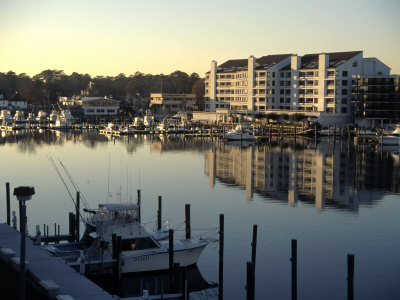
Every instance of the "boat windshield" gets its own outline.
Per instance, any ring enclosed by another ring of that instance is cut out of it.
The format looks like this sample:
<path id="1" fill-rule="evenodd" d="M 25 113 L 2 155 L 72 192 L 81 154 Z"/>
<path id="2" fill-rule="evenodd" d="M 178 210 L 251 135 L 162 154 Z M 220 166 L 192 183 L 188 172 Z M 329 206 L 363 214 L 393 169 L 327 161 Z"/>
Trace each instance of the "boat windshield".
<path id="1" fill-rule="evenodd" d="M 98 211 L 94 214 L 92 218 L 92 222 L 97 223 L 97 222 L 114 221 L 120 220 L 124 223 L 134 222 L 138 220 L 137 209 L 137 205 L 121 205 L 115 204 L 117 205 L 106 204 L 108 205 L 99 205 Z"/>
<path id="2" fill-rule="evenodd" d="M 154 240 L 150 237 L 136 237 L 138 238 L 134 238 L 122 239 L 122 251 L 141 250 L 147 249 L 158 248 L 159 246 L 155 240 Z"/>

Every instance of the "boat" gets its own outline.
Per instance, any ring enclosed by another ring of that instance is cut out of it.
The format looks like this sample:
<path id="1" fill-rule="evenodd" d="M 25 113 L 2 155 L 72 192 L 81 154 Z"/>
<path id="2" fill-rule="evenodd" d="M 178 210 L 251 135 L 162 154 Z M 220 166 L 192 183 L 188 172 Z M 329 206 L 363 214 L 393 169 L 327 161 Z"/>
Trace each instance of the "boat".
<path id="1" fill-rule="evenodd" d="M 14 123 L 21 124 L 25 124 L 27 121 L 27 119 L 26 119 L 23 111 L 21 111 L 17 110 L 14 115 L 13 120 Z"/>
<path id="2" fill-rule="evenodd" d="M 165 240 L 168 235 L 168 231 L 163 230 L 152 232 L 148 232 L 138 220 L 138 205 L 129 203 L 112 203 L 110 204 L 100 204 L 97 210 L 83 209 L 89 215 L 85 220 L 86 230 L 80 242 L 63 244 L 48 245 L 42 246 L 49 252 L 55 256 L 60 257 L 72 265 L 76 265 L 78 260 L 82 257 L 86 259 L 108 261 L 112 260 L 117 254 L 115 244 L 115 236 L 121 237 L 120 259 L 124 262 L 121 268 L 121 273 L 134 273 L 149 272 L 165 270 L 169 268 L 169 241 Z M 174 256 L 174 262 L 178 263 L 182 266 L 187 266 L 196 265 L 197 261 L 203 250 L 209 243 L 205 240 L 185 239 L 173 242 Z M 103 253 L 100 259 L 100 253 Z"/>
<path id="3" fill-rule="evenodd" d="M 3 125 L 11 125 L 13 121 L 13 119 L 9 110 L 1 110 L 0 115 L 0 123 Z"/>
<path id="4" fill-rule="evenodd" d="M 47 114 L 45 111 L 40 110 L 37 115 L 36 117 L 36 121 L 40 123 L 42 123 L 46 122 Z"/>
<path id="5" fill-rule="evenodd" d="M 252 133 L 250 129 L 251 128 L 247 128 L 243 125 L 239 124 L 234 129 L 229 131 L 226 134 L 225 132 L 224 138 L 227 140 L 237 140 L 235 141 L 242 140 L 255 140 L 256 138 Z"/>
<path id="6" fill-rule="evenodd" d="M 322 129 L 318 131 L 318 134 L 322 136 L 329 136 L 340 135 L 341 133 L 341 128 L 337 127 L 330 127 L 327 129 Z"/>

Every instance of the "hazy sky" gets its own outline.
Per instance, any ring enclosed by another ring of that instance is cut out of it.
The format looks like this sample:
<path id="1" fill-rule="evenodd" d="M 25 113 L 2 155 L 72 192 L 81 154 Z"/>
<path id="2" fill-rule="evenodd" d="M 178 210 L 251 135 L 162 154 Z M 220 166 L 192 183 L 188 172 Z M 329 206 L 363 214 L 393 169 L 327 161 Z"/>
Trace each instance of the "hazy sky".
<path id="1" fill-rule="evenodd" d="M 0 0 L 0 72 L 14 71 L 18 74 L 24 72 L 32 76 L 46 69 L 62 69 L 68 74 L 74 72 L 114 76 L 120 73 L 133 74 L 137 71 L 153 74 L 169 74 L 178 69 L 189 74 L 196 72 L 203 77 L 205 72 L 209 70 L 211 61 L 216 59 L 219 64 L 229 59 L 246 58 L 251 55 L 258 57 L 270 54 L 292 53 L 302 55 L 309 53 L 364 50 L 364 57 L 376 57 L 393 69 L 391 73 L 400 74 L 400 0 L 266 0 L 262 1 L 250 0 L 140 0 Z"/>

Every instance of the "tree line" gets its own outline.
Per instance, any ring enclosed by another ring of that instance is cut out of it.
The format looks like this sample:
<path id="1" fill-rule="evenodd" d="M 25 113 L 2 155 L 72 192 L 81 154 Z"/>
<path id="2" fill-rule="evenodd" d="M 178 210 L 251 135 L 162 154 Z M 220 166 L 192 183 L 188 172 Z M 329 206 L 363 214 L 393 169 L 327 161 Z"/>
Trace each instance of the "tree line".
<path id="1" fill-rule="evenodd" d="M 190 75 L 181 71 L 176 71 L 168 75 L 161 74 L 157 75 L 146 74 L 139 72 L 129 76 L 122 73 L 114 77 L 110 76 L 100 76 L 92 77 L 88 74 L 82 74 L 74 72 L 70 75 L 65 74 L 63 70 L 45 70 L 40 73 L 32 77 L 24 73 L 18 75 L 12 71 L 5 73 L 0 73 L 0 93 L 6 99 L 11 99 L 13 95 L 17 92 L 27 100 L 29 104 L 38 105 L 48 105 L 55 104 L 60 96 L 70 97 L 84 94 L 90 96 L 97 96 L 102 97 L 107 96 L 119 100 L 125 100 L 126 96 L 147 98 L 152 93 L 192 93 L 196 94 L 198 99 L 202 99 L 204 95 L 204 81 L 196 72 Z"/>

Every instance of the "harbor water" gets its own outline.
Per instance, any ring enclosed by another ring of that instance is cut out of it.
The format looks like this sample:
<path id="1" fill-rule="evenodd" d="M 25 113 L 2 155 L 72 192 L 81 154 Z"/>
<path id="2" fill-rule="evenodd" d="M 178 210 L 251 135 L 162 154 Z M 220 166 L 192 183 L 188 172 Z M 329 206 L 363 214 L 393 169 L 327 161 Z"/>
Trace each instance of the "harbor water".
<path id="1" fill-rule="evenodd" d="M 36 193 L 27 204 L 28 232 L 34 234 L 36 225 L 49 225 L 50 234 L 54 234 L 54 223 L 61 226 L 61 233 L 68 233 L 68 212 L 73 212 L 75 208 L 68 191 L 74 196 L 75 192 L 62 164 L 78 186 L 82 195 L 92 209 L 100 203 L 137 202 L 136 190 L 141 189 L 142 221 L 150 231 L 155 227 L 158 195 L 163 197 L 163 219 L 178 237 L 184 237 L 184 220 L 185 204 L 191 204 L 191 219 L 192 235 L 218 240 L 219 214 L 225 215 L 224 295 L 224 299 L 246 299 L 246 262 L 251 260 L 252 225 L 257 224 L 258 230 L 255 289 L 256 299 L 291 299 L 291 240 L 296 238 L 298 251 L 298 299 L 345 299 L 347 295 L 347 254 L 355 254 L 354 299 L 400 299 L 400 164 L 398 147 L 384 148 L 369 146 L 354 146 L 346 140 L 322 138 L 317 142 L 300 138 L 288 140 L 278 139 L 263 143 L 225 142 L 220 139 L 185 137 L 177 135 L 165 136 L 142 135 L 116 138 L 99 134 L 95 131 L 37 131 L 2 132 L 0 139 L 0 200 L 0 222 L 6 222 L 5 183 L 10 182 L 11 188 L 18 186 L 34 186 Z M 213 242 L 205 249 L 198 263 L 199 270 L 207 282 L 218 282 L 218 242 Z M 192 292 L 191 299 L 218 299 L 218 288 Z M 64 176 L 66 188 L 48 159 L 53 159 Z M 17 200 L 12 196 L 11 209 L 18 212 Z"/>

